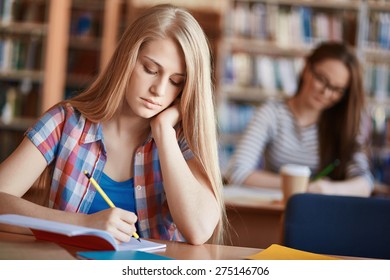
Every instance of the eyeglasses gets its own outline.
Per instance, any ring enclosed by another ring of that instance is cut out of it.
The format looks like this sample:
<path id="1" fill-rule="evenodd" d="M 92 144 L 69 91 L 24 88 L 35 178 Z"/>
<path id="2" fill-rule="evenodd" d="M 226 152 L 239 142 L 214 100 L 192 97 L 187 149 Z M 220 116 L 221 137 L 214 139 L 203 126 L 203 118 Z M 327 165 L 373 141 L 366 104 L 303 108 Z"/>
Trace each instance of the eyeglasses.
<path id="1" fill-rule="evenodd" d="M 344 95 L 346 91 L 346 88 L 337 87 L 332 85 L 325 76 L 322 75 L 316 71 L 315 70 L 313 66 L 311 66 L 310 68 L 309 66 L 311 73 L 312 73 L 314 78 L 321 84 L 323 90 L 327 89 L 328 90 L 331 92 L 332 92 L 333 96 L 338 97 L 338 98 Z"/>

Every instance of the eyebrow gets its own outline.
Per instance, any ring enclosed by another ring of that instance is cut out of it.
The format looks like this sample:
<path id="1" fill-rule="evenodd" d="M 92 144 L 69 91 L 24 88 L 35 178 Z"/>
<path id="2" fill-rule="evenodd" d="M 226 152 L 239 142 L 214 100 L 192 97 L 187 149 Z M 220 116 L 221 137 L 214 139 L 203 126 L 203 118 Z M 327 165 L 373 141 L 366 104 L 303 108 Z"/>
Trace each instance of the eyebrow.
<path id="1" fill-rule="evenodd" d="M 344 89 L 348 88 L 349 84 L 348 82 L 346 86 L 333 85 L 335 84 L 331 83 L 329 78 L 327 74 L 323 74 L 325 73 L 321 71 L 316 71 L 315 69 L 315 72 L 317 72 L 317 75 L 321 76 L 326 79 L 326 82 L 332 87 L 337 90 L 346 90 Z"/>
<path id="2" fill-rule="evenodd" d="M 160 68 L 165 68 L 162 65 L 150 57 L 146 55 L 144 55 L 145 58 L 149 60 L 155 64 Z M 182 73 L 175 73 L 172 75 L 176 75 L 181 76 L 185 78 L 186 76 L 186 74 Z"/>

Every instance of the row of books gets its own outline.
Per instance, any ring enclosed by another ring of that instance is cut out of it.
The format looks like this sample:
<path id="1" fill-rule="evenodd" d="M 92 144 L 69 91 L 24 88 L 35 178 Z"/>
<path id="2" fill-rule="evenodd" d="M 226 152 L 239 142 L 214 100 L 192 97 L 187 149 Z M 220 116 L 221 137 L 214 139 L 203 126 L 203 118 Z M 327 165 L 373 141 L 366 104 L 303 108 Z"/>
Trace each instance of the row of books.
<path id="1" fill-rule="evenodd" d="M 20 112 L 18 112 L 20 107 L 18 103 L 18 94 L 16 88 L 14 87 L 4 88 L 6 87 L 0 87 L 0 92 L 2 96 L 0 99 L 1 118 L 1 122 L 5 124 L 9 124 Z"/>
<path id="2" fill-rule="evenodd" d="M 226 32 L 231 35 L 247 37 L 262 40 L 273 41 L 282 46 L 293 46 L 312 45 L 321 41 L 327 40 L 340 41 L 355 42 L 356 19 L 357 15 L 356 11 L 336 10 L 324 10 L 303 6 L 288 6 L 276 4 L 255 2 L 237 2 L 234 8 L 230 11 L 232 20 L 226 21 Z"/>
<path id="3" fill-rule="evenodd" d="M 251 119 L 255 110 L 255 105 L 248 104 L 244 104 L 229 102 L 220 104 L 218 108 L 218 126 L 220 135 L 219 144 L 219 163 L 221 170 L 223 174 L 225 173 L 230 159 L 234 152 L 236 146 L 239 140 L 239 138 Z"/>
<path id="4" fill-rule="evenodd" d="M 368 62 L 364 64 L 364 84 L 365 90 L 368 95 L 379 101 L 387 101 L 390 97 L 390 72 L 389 65 L 385 63 L 379 62 Z"/>
<path id="5" fill-rule="evenodd" d="M 252 117 L 255 109 L 257 105 L 247 104 L 243 104 L 231 102 L 227 102 L 220 105 L 218 109 L 219 124 L 219 128 L 220 132 L 224 133 L 229 134 L 241 133 L 245 128 Z"/>
<path id="6" fill-rule="evenodd" d="M 43 9 L 42 5 L 45 5 L 45 1 L 17 0 L 0 0 L 0 24 L 6 25 L 15 22 L 29 22 L 33 23 L 42 22 L 45 16 L 45 9 Z"/>
<path id="7" fill-rule="evenodd" d="M 378 105 L 370 107 L 371 125 L 370 129 L 371 135 L 371 160 L 372 172 L 376 181 L 390 185 L 390 118 L 390 108 L 382 104 L 378 104 Z"/>
<path id="8" fill-rule="evenodd" d="M 101 14 L 99 15 L 100 11 L 92 12 L 88 10 L 74 10 L 71 15 L 70 34 L 77 37 L 86 39 L 93 38 L 101 36 L 102 29 L 101 22 L 102 24 Z"/>
<path id="9" fill-rule="evenodd" d="M 389 50 L 390 48 L 390 12 L 372 12 L 369 16 L 369 20 L 367 26 L 368 31 L 367 36 L 365 43 L 366 47 L 382 49 Z"/>
<path id="10" fill-rule="evenodd" d="M 13 82 L 6 83 L 4 82 L 0 82 L 0 123 L 6 124 L 10 124 L 14 119 L 29 118 L 35 118 L 38 107 L 37 100 L 38 90 L 36 86 L 32 86 L 29 92 L 23 91 L 21 83 Z"/>
<path id="11" fill-rule="evenodd" d="M 221 170 L 224 175 L 228 166 L 229 161 L 234 152 L 236 146 L 239 140 L 240 136 L 245 129 L 249 122 L 252 117 L 255 110 L 255 105 L 247 104 L 243 104 L 231 102 L 224 102 L 219 105 L 218 110 L 218 127 L 220 135 L 219 144 L 219 163 Z"/>
<path id="12" fill-rule="evenodd" d="M 390 152 L 388 151 L 383 151 L 383 150 L 379 153 L 373 153 L 371 160 L 372 166 L 372 172 L 375 179 L 375 181 L 389 185 L 390 185 Z"/>
<path id="13" fill-rule="evenodd" d="M 303 58 L 299 57 L 292 58 L 284 57 L 274 57 L 263 55 L 259 55 L 237 52 L 225 57 L 225 63 L 223 80 L 225 84 L 256 87 L 273 92 L 280 90 L 289 95 L 295 93 L 297 86 L 298 77 L 302 69 L 304 62 Z"/>
<path id="14" fill-rule="evenodd" d="M 225 57 L 225 63 L 223 79 L 224 84 L 242 87 L 258 87 L 259 91 L 264 90 L 271 92 L 282 92 L 287 95 L 291 95 L 296 92 L 297 84 L 304 62 L 303 58 L 299 57 L 294 58 L 282 57 L 274 57 L 263 55 L 252 55 L 248 53 L 237 52 Z M 379 62 L 368 62 L 364 64 L 364 85 L 366 94 L 378 100 L 382 101 L 390 98 L 390 70 L 387 63 Z"/>
<path id="15" fill-rule="evenodd" d="M 228 167 L 229 162 L 234 152 L 235 146 L 234 144 L 228 143 L 224 143 L 219 146 L 219 151 L 218 149 L 219 157 L 219 166 L 221 170 L 222 174 L 226 174 Z"/>
<path id="16" fill-rule="evenodd" d="M 41 61 L 40 57 L 41 53 L 40 51 L 40 47 L 42 43 L 40 39 L 36 37 L 18 38 L 5 37 L 5 38 L 0 37 L 0 72 L 8 72 L 18 70 L 32 70 L 41 68 L 40 61 Z"/>
<path id="17" fill-rule="evenodd" d="M 15 2 L 12 0 L 0 0 L 0 22 L 3 24 L 7 24 L 12 22 L 15 16 Z"/>

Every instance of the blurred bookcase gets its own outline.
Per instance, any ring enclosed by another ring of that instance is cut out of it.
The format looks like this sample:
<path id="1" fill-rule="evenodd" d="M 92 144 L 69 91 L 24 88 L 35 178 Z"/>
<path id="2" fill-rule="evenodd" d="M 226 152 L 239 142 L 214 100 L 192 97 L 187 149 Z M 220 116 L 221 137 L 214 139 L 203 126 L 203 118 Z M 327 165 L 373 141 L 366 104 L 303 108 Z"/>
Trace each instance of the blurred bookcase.
<path id="1" fill-rule="evenodd" d="M 22 133 L 27 127 L 31 125 L 39 110 L 39 104 L 43 87 L 45 73 L 44 69 L 46 45 L 48 33 L 47 29 L 48 23 L 48 7 L 49 1 L 41 0 L 0 0 L 0 111 L 1 115 L 0 122 L 0 151 L 1 159 L 12 151 L 21 140 L 23 135 Z"/>
<path id="2" fill-rule="evenodd" d="M 131 3 L 131 1 L 117 0 L 73 0 L 70 11 L 69 38 L 69 43 L 67 52 L 65 98 L 71 97 L 87 87 L 99 72 L 106 64 L 113 53 L 121 32 L 128 22 L 128 18 L 126 14 L 127 8 Z"/>
<path id="3" fill-rule="evenodd" d="M 25 132 L 43 112 L 58 102 L 75 94 L 86 87 L 102 67 L 106 64 L 114 50 L 119 34 L 118 26 L 122 19 L 124 8 L 130 1 L 120 0 L 0 0 L 0 157 L 0 161 L 4 160 L 16 147 L 22 139 Z"/>

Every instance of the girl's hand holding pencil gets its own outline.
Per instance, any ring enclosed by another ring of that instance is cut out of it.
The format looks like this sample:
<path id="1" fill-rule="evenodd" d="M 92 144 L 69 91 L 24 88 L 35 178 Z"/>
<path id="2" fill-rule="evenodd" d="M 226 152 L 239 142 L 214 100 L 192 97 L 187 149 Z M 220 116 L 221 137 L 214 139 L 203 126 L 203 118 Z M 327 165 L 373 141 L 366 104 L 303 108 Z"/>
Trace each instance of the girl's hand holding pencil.
<path id="1" fill-rule="evenodd" d="M 321 178 L 323 179 L 319 179 L 310 182 L 308 187 L 307 192 L 311 193 L 324 194 L 330 194 L 334 193 L 335 183 L 326 178 Z"/>
<path id="2" fill-rule="evenodd" d="M 95 180 L 87 171 L 84 171 L 84 174 L 110 207 L 110 209 L 101 211 L 90 215 L 91 217 L 104 216 L 96 219 L 101 225 L 101 221 L 107 221 L 107 218 L 103 217 L 108 214 L 108 222 L 103 223 L 103 229 L 111 232 L 116 239 L 120 242 L 128 242 L 130 239 L 128 232 L 132 232 L 132 236 L 141 242 L 140 238 L 136 232 L 134 224 L 136 223 L 137 219 L 136 215 L 134 213 L 118 208 L 116 208 L 114 204 Z"/>
<path id="3" fill-rule="evenodd" d="M 118 244 L 129 242 L 132 237 L 132 233 L 136 232 L 135 224 L 137 220 L 137 216 L 133 213 L 115 206 L 114 208 L 110 208 L 91 214 L 85 215 L 85 221 L 83 224 L 83 226 L 104 230 L 110 233 L 115 239 Z"/>
<path id="4" fill-rule="evenodd" d="M 320 172 L 316 175 L 314 177 L 312 180 L 312 181 L 316 181 L 317 180 L 325 177 L 331 173 L 339 164 L 340 163 L 339 159 L 336 159 L 336 160 L 327 166 Z"/>
<path id="5" fill-rule="evenodd" d="M 308 188 L 308 192 L 315 193 L 326 194 L 330 194 L 334 193 L 334 183 L 331 182 L 327 177 L 339 164 L 340 162 L 337 158 L 336 160 L 327 166 L 325 168 L 312 178 L 309 184 Z"/>

